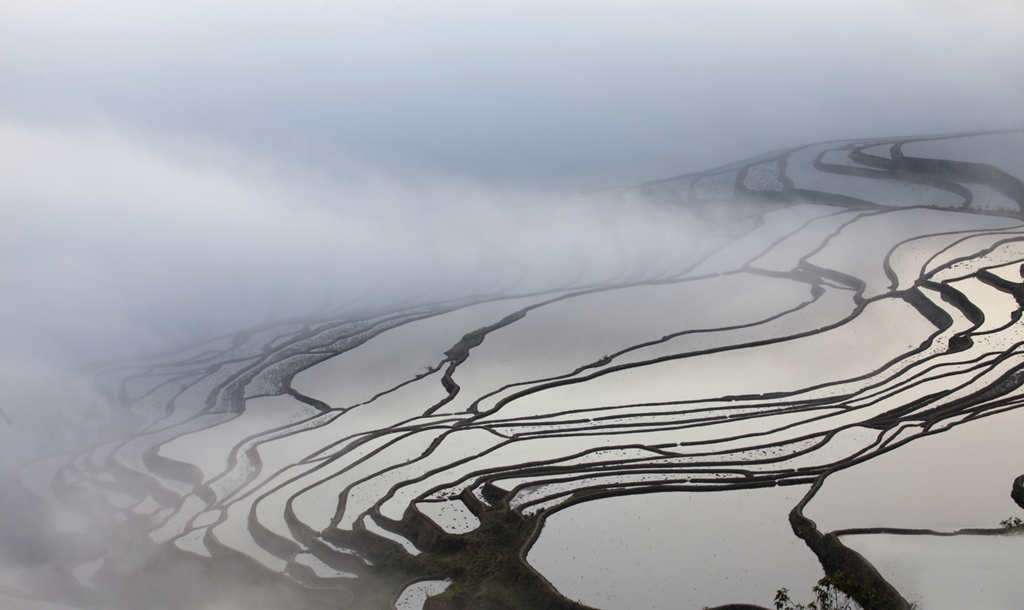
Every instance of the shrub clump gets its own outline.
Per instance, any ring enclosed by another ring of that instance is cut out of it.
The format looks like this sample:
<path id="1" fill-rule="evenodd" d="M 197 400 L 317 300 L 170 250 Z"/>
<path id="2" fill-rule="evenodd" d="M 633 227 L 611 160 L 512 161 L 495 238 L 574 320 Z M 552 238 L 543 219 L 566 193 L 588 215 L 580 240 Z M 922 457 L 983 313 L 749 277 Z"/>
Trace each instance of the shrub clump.
<path id="1" fill-rule="evenodd" d="M 858 605 L 838 588 L 832 578 L 825 576 L 819 580 L 812 590 L 814 600 L 806 604 L 797 603 L 791 599 L 787 588 L 779 588 L 775 594 L 774 605 L 776 610 L 859 610 L 861 606 Z"/>

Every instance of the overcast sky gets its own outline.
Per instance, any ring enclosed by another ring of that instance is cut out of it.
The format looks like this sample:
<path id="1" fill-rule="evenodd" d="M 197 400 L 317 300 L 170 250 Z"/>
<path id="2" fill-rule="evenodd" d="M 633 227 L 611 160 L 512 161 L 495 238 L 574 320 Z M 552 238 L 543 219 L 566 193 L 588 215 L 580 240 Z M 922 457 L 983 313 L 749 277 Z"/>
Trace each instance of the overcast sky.
<path id="1" fill-rule="evenodd" d="M 50 2 L 7 0 L 0 4 L 0 120 L 64 125 L 93 124 L 159 140 L 161 148 L 196 138 L 281 162 L 335 173 L 353 160 L 391 171 L 442 173 L 489 181 L 583 189 L 657 178 L 816 139 L 1021 126 L 1024 103 L 1022 4 L 1013 0 L 761 1 L 588 1 L 274 2 Z"/>

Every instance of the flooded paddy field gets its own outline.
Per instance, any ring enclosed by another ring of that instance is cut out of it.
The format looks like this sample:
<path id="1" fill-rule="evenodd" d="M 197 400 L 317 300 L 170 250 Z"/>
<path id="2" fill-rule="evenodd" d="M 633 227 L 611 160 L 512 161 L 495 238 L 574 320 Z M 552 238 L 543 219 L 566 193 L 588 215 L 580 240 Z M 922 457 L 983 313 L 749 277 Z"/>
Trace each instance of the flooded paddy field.
<path id="1" fill-rule="evenodd" d="M 0 567 L 0 597 L 32 600 L 32 608 L 110 608 L 214 574 L 171 607 L 216 607 L 216 582 L 252 588 L 251 608 L 698 608 L 739 602 L 768 608 L 780 587 L 800 596 L 823 576 L 864 608 L 1010 608 L 1024 605 L 1014 577 L 1024 553 L 1018 518 L 1024 511 L 1024 454 L 1020 450 L 1024 397 L 1024 135 L 1020 131 L 942 137 L 854 140 L 815 144 L 622 190 L 622 206 L 636 200 L 686 208 L 709 227 L 709 237 L 678 270 L 640 277 L 617 271 L 608 281 L 543 290 L 467 296 L 379 311 L 271 323 L 148 360 L 111 364 L 94 371 L 101 385 L 138 424 L 132 433 L 73 454 L 45 457 L 20 468 L 5 508 L 22 516 L 25 532 L 51 546 L 54 559 Z"/>

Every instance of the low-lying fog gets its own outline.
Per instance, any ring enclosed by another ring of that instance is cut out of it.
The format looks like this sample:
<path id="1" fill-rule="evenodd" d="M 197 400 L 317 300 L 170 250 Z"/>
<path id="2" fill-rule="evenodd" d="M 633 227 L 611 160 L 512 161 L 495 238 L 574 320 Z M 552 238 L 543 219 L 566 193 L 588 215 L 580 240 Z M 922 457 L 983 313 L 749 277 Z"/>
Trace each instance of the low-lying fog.
<path id="1" fill-rule="evenodd" d="M 314 312 L 658 274 L 677 267 L 708 235 L 688 212 L 618 200 L 601 189 L 692 171 L 812 139 L 1000 127 L 1018 122 L 1024 97 L 1018 3 L 902 2 L 814 3 L 810 2 L 466 3 L 237 4 L 230 2 L 51 4 L 14 1 L 0 11 L 0 226 L 4 380 L 9 418 L 29 403 L 62 404 L 50 369 L 181 344 L 270 319 Z"/>
<path id="2" fill-rule="evenodd" d="M 680 272 L 715 244 L 750 227 L 728 207 L 699 211 L 645 199 L 622 188 L 805 143 L 836 138 L 964 131 L 1024 125 L 1023 8 L 1012 0 L 977 3 L 955 1 L 779 2 L 457 2 L 240 3 L 231 1 L 55 3 L 10 0 L 0 7 L 0 385 L 0 472 L 11 472 L 33 457 L 80 448 L 132 429 L 137 424 L 95 389 L 89 372 L 101 362 L 165 350 L 265 323 L 304 316 L 376 311 L 473 295 L 505 295 L 657 278 Z M 23 556 L 23 540 L 5 535 L 0 556 Z"/>

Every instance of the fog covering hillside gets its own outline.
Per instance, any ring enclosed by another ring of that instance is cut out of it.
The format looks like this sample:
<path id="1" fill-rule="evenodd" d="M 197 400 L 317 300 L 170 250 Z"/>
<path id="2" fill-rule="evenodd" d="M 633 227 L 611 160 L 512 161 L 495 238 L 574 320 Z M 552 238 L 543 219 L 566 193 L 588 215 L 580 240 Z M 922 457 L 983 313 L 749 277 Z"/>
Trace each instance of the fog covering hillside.
<path id="1" fill-rule="evenodd" d="M 1022 235 L 1024 132 L 825 142 L 600 195 L 595 203 L 684 218 L 703 233 L 671 267 L 602 268 L 606 278 L 580 276 L 542 287 L 520 285 L 440 301 L 333 311 L 269 322 L 170 352 L 95 365 L 96 395 L 121 410 L 108 430 L 101 415 L 83 420 L 109 439 L 87 448 L 31 461 L 10 474 L 5 513 L 19 525 L 5 537 L 11 550 L 8 595 L 95 606 L 222 607 L 242 603 L 262 607 L 411 607 L 431 592 L 430 607 L 580 607 L 670 606 L 678 602 L 768 601 L 777 585 L 806 586 L 818 572 L 853 574 L 840 588 L 869 607 L 906 607 L 908 600 L 945 604 L 977 570 L 918 547 L 921 539 L 958 548 L 965 539 L 981 553 L 1017 553 L 1012 532 L 994 526 L 1017 508 L 1020 459 L 1013 450 L 1021 381 L 1020 320 L 1024 298 Z M 1014 603 L 1012 560 L 984 571 L 992 605 Z M 916 510 L 921 494 L 942 503 L 961 484 L 972 488 L 942 510 Z M 693 577 L 692 588 L 670 584 L 681 565 Z M 647 521 L 651 492 L 667 505 Z M 630 561 L 619 567 L 613 540 L 626 547 Z M 586 548 L 597 562 L 565 561 Z M 839 535 L 826 538 L 805 512 Z M 763 555 L 788 558 L 769 567 L 760 566 Z M 49 422 L 45 427 L 60 434 L 67 422 Z M 167 596 L 187 580 L 190 591 Z"/>
<path id="2" fill-rule="evenodd" d="M 458 3 L 239 4 L 203 1 L 43 5 L 14 1 L 0 12 L 0 291 L 0 383 L 0 606 L 15 608 L 699 608 L 739 602 L 769 607 L 782 587 L 799 603 L 822 576 L 830 592 L 864 608 L 1017 608 L 1024 465 L 1018 447 L 1024 157 L 1021 9 L 1015 2 L 719 3 Z"/>

